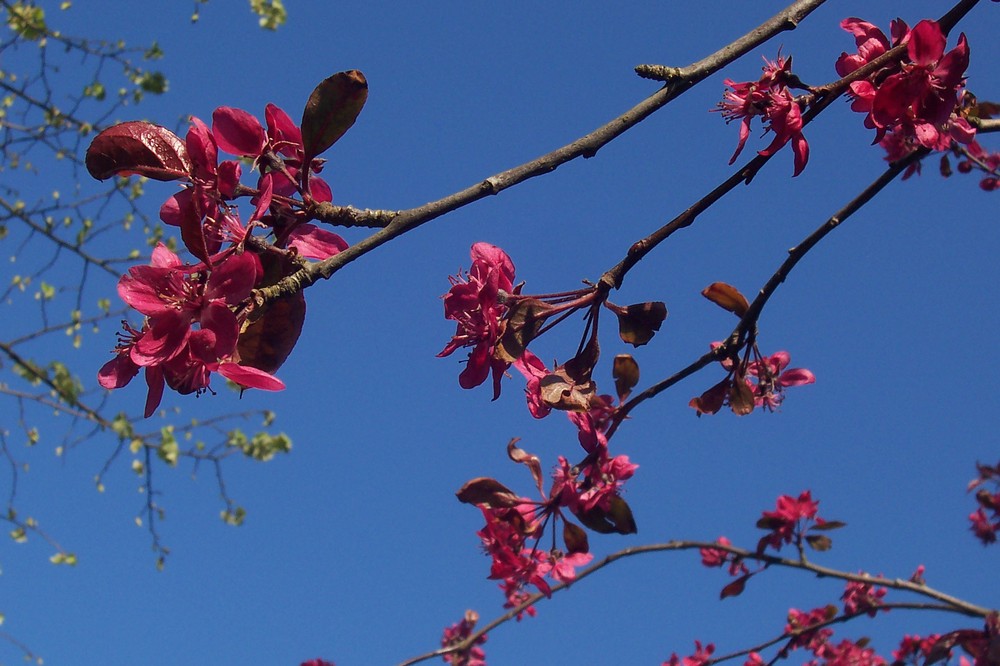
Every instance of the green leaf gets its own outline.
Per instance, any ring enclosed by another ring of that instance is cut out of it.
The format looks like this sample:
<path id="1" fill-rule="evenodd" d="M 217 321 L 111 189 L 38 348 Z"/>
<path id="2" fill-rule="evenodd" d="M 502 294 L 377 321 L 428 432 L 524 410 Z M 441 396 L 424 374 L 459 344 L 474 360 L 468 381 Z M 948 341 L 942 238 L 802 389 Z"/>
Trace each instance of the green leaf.
<path id="1" fill-rule="evenodd" d="M 352 70 L 332 75 L 319 84 L 310 95 L 303 112 L 301 127 L 305 155 L 302 163 L 308 164 L 312 158 L 320 155 L 340 139 L 355 122 L 367 99 L 368 85 L 364 76 L 359 70 Z"/>
<path id="2" fill-rule="evenodd" d="M 282 26 L 287 21 L 287 13 L 284 7 L 282 0 L 250 0 L 250 4 L 251 10 L 259 16 L 259 24 L 261 28 L 273 31 Z"/>

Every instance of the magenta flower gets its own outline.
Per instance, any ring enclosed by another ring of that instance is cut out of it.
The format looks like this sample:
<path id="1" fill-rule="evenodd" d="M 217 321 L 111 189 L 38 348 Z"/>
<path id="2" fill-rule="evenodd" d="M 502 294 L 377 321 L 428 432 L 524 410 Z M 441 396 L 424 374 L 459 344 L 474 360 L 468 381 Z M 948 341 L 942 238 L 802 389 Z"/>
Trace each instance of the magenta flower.
<path id="1" fill-rule="evenodd" d="M 779 551 L 783 544 L 790 543 L 801 536 L 804 523 L 813 521 L 816 517 L 818 509 L 818 502 L 812 500 L 810 491 L 806 490 L 797 498 L 789 496 L 779 496 L 775 511 L 765 511 L 757 524 L 760 528 L 769 530 L 770 534 L 764 536 L 760 542 L 759 551 L 765 544 Z"/>
<path id="2" fill-rule="evenodd" d="M 144 367 L 148 391 L 144 413 L 148 418 L 159 405 L 165 385 L 182 394 L 208 390 L 211 373 L 216 372 L 245 387 L 272 390 L 284 389 L 284 384 L 273 376 L 257 369 L 239 364 L 235 357 L 241 322 L 232 309 L 247 299 L 262 271 L 258 257 L 251 253 L 228 253 L 218 258 L 215 269 L 209 271 L 205 265 L 183 265 L 177 255 L 161 244 L 154 250 L 150 266 L 135 266 L 119 281 L 119 294 L 126 303 L 145 316 L 142 328 L 137 330 L 126 323 L 113 359 L 104 365 L 98 373 L 99 384 L 109 389 L 122 388 Z"/>
<path id="3" fill-rule="evenodd" d="M 464 650 L 448 653 L 443 656 L 444 661 L 455 666 L 486 666 L 485 653 L 480 645 L 486 642 L 488 636 L 484 634 L 475 640 L 473 645 Z M 445 629 L 440 644 L 445 648 L 462 643 L 472 635 L 479 616 L 475 611 L 468 610 L 461 621 Z"/>
<path id="4" fill-rule="evenodd" d="M 500 300 L 500 293 L 513 293 L 514 266 L 507 254 L 499 248 L 481 241 L 471 247 L 472 266 L 463 279 L 462 274 L 448 278 L 453 286 L 444 297 L 445 318 L 457 321 L 457 332 L 437 356 L 444 357 L 463 347 L 472 347 L 466 367 L 459 375 L 460 387 L 468 389 L 481 385 L 492 372 L 494 399 L 499 398 L 501 379 L 509 364 L 495 357 L 496 346 L 504 327 L 503 317 L 507 308 Z"/>
<path id="5" fill-rule="evenodd" d="M 902 126 L 910 130 L 920 145 L 937 150 L 947 149 L 951 142 L 947 137 L 950 132 L 945 129 L 956 107 L 958 90 L 962 83 L 969 61 L 969 49 L 964 33 L 959 38 L 958 45 L 945 55 L 945 37 L 936 22 L 925 20 L 918 23 L 910 32 L 907 49 L 910 62 L 902 64 L 902 72 L 891 75 L 877 88 L 871 112 L 876 127 L 890 129 Z"/>
<path id="6" fill-rule="evenodd" d="M 844 613 L 849 615 L 866 613 L 871 617 L 875 617 L 887 592 L 886 588 L 880 587 L 876 588 L 870 583 L 854 581 L 848 581 L 841 598 L 844 602 Z"/>
<path id="7" fill-rule="evenodd" d="M 769 156 L 775 153 L 786 144 L 791 141 L 794 159 L 794 168 L 793 177 L 799 175 L 805 167 L 808 160 L 809 152 L 808 144 L 802 133 L 803 122 L 800 108 L 793 98 L 789 90 L 785 88 L 771 96 L 771 105 L 767 108 L 766 116 L 770 129 L 775 133 L 771 144 L 766 149 L 759 151 L 760 155 Z"/>
<path id="8" fill-rule="evenodd" d="M 788 84 L 795 81 L 791 71 L 791 58 L 784 58 L 779 55 L 774 62 L 765 60 L 762 76 L 756 82 L 737 82 L 727 79 L 723 82 L 732 89 L 726 92 L 715 110 L 720 111 L 727 123 L 737 119 L 741 121 L 738 145 L 729 163 L 733 164 L 742 151 L 749 136 L 751 119 L 755 116 L 761 116 L 768 125 L 767 129 L 774 132 L 772 143 L 759 154 L 767 156 L 772 155 L 787 143 L 792 142 L 795 169 L 793 177 L 798 175 L 804 168 L 808 159 L 808 144 L 801 131 L 803 126 L 800 108 L 789 91 Z"/>
<path id="9" fill-rule="evenodd" d="M 754 397 L 756 406 L 762 406 L 772 411 L 779 407 L 784 398 L 784 390 L 789 387 L 805 385 L 815 383 L 815 376 L 810 370 L 797 368 L 786 369 L 790 361 L 790 354 L 785 351 L 779 351 L 769 357 L 752 362 L 747 367 L 747 374 L 755 378 Z"/>
<path id="10" fill-rule="evenodd" d="M 882 31 L 873 24 L 858 18 L 851 17 L 843 20 L 840 24 L 841 28 L 852 33 L 855 37 L 858 52 L 854 54 L 842 53 L 836 64 L 836 70 L 840 76 L 844 77 L 888 51 L 892 46 Z"/>
<path id="11" fill-rule="evenodd" d="M 541 380 L 552 373 L 538 357 L 531 352 L 526 350 L 523 355 L 512 364 L 527 380 L 525 391 L 529 411 L 534 418 L 539 419 L 543 418 L 551 412 L 551 407 L 543 401 L 541 393 Z"/>
<path id="12" fill-rule="evenodd" d="M 714 652 L 714 645 L 710 643 L 703 647 L 700 641 L 695 641 L 696 650 L 694 655 L 679 658 L 675 652 L 668 661 L 663 662 L 663 666 L 703 666 L 710 661 L 711 656 Z"/>
<path id="13" fill-rule="evenodd" d="M 304 190 L 307 177 L 310 196 L 317 201 L 327 202 L 332 201 L 332 193 L 328 185 L 320 177 L 309 177 L 322 171 L 323 160 L 313 159 L 309 165 L 307 172 L 303 172 L 304 149 L 301 130 L 281 108 L 269 103 L 265 109 L 266 130 L 255 117 L 243 110 L 230 107 L 219 107 L 213 113 L 213 132 L 221 149 L 234 155 L 252 158 L 255 166 L 261 169 L 262 176 L 271 173 L 275 179 L 275 193 L 285 196 Z"/>

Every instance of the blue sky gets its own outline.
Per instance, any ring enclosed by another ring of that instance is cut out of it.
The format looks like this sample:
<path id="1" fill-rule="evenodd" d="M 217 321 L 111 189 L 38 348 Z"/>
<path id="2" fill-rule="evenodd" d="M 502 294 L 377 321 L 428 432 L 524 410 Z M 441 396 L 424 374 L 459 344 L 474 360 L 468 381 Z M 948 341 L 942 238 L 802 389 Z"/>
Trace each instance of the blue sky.
<path id="1" fill-rule="evenodd" d="M 52 567 L 41 541 L 3 547 L 0 594 L 7 629 L 50 664 L 294 664 L 318 656 L 346 665 L 394 663 L 436 647 L 442 630 L 471 607 L 490 620 L 503 604 L 478 545 L 479 512 L 456 501 L 453 493 L 472 476 L 492 476 L 529 495 L 529 476 L 507 460 L 504 446 L 512 436 L 550 467 L 559 455 L 577 456 L 576 433 L 560 414 L 535 422 L 525 410 L 520 377 L 509 379 L 493 404 L 488 389 L 461 391 L 459 356 L 434 358 L 455 330 L 441 315 L 448 275 L 468 266 L 471 243 L 486 240 L 507 250 L 528 293 L 570 290 L 617 264 L 631 244 L 680 212 L 729 175 L 738 129 L 709 111 L 722 95 L 724 78 L 749 81 L 780 48 L 806 83 L 830 82 L 836 57 L 855 43 L 837 24 L 850 15 L 884 26 L 899 14 L 910 23 L 946 12 L 948 2 L 844 1 L 823 6 L 802 24 L 717 74 L 599 152 L 425 225 L 308 290 L 308 319 L 297 349 L 280 371 L 286 392 L 165 397 L 184 419 L 240 409 L 274 409 L 294 451 L 262 465 L 233 459 L 226 463 L 227 489 L 249 513 L 243 527 L 225 526 L 211 469 L 158 468 L 163 538 L 172 551 L 164 571 L 156 572 L 147 531 L 132 522 L 143 503 L 126 454 L 115 463 L 98 494 L 92 480 L 116 445 L 112 437 L 96 435 L 59 458 L 52 453 L 65 427 L 55 419 L 43 425 L 43 444 L 22 454 L 31 469 L 19 479 L 18 502 L 81 560 L 75 568 Z M 641 466 L 627 491 L 640 533 L 590 539 L 597 557 L 629 545 L 727 534 L 738 546 L 756 544 L 755 520 L 778 496 L 812 489 L 822 516 L 848 522 L 819 562 L 905 578 L 924 563 L 929 584 L 982 605 L 997 606 L 996 552 L 980 547 L 965 526 L 974 501 L 963 492 L 977 461 L 997 461 L 996 395 L 991 335 L 999 327 L 997 195 L 980 192 L 974 176 L 941 178 L 930 160 L 921 177 L 894 183 L 806 258 L 768 306 L 760 322 L 762 351 L 790 350 L 793 365 L 813 369 L 817 384 L 791 390 L 781 413 L 696 418 L 687 403 L 724 374 L 711 367 L 637 409 L 611 444 Z M 208 121 L 216 105 L 239 106 L 259 116 L 271 101 L 296 118 L 313 85 L 335 71 L 360 68 L 369 80 L 369 100 L 355 127 L 324 156 L 336 203 L 401 210 L 432 201 L 566 144 L 626 110 L 658 87 L 631 72 L 636 63 L 689 64 L 750 29 L 784 6 L 783 2 L 647 3 L 621 8 L 598 2 L 381 4 L 287 0 L 289 22 L 275 34 L 260 32 L 243 3 L 210 2 L 192 26 L 185 6 L 91 0 L 50 16 L 66 33 L 160 43 L 170 92 L 120 113 L 182 129 L 189 113 Z M 806 129 L 812 155 L 805 173 L 793 180 L 790 153 L 772 160 L 749 187 L 740 187 L 633 270 L 616 302 L 665 301 L 671 314 L 652 343 L 636 351 L 644 387 L 686 365 L 731 330 L 734 319 L 698 295 L 707 284 L 722 280 L 754 294 L 792 247 L 882 172 L 882 153 L 846 103 L 837 103 Z M 702 639 L 727 652 L 780 633 L 787 610 L 836 603 L 843 586 L 792 572 L 769 571 L 737 599 L 716 600 L 725 578 L 689 553 L 652 555 L 622 562 L 539 606 L 539 617 L 495 631 L 486 646 L 489 664 L 658 663 Z M 1000 7 L 983 1 L 961 25 L 971 44 L 970 88 L 985 99 L 1000 96 Z M 971 625 L 945 617 L 898 612 L 843 628 L 844 636 L 868 635 L 886 656 L 901 636 Z M 115 338 L 110 322 L 70 356 L 81 373 L 96 373 Z M 572 355 L 582 322 L 576 319 L 538 341 L 536 354 L 548 361 Z M 610 392 L 610 358 L 626 350 L 609 326 L 595 379 Z M 145 394 L 139 382 L 108 397 L 112 410 L 140 411 Z M 149 183 L 145 202 L 152 216 L 174 185 Z M 1 427 L 14 428 L 17 411 L 0 403 Z M 92 284 L 93 293 L 115 296 L 111 279 Z M 756 125 L 747 152 L 767 146 Z M 0 643 L 0 658 L 14 663 L 18 651 Z M 108 237 L 109 249 L 137 241 Z"/>

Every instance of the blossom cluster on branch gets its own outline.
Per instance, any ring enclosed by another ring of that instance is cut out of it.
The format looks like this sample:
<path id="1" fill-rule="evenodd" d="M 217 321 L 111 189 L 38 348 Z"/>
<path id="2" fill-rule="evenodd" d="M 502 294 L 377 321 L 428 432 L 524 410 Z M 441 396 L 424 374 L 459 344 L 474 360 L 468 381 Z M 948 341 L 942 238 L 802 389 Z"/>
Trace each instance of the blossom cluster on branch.
<path id="1" fill-rule="evenodd" d="M 179 230 L 184 246 L 200 263 L 188 265 L 162 243 L 154 250 L 150 266 L 133 267 L 119 282 L 119 296 L 144 318 L 139 328 L 125 322 L 114 356 L 98 373 L 100 384 L 109 390 L 127 385 L 142 369 L 149 389 L 144 412 L 147 418 L 158 408 L 166 385 L 180 394 L 209 392 L 211 374 L 216 372 L 243 388 L 282 390 L 285 384 L 272 374 L 281 366 L 299 337 L 305 314 L 305 302 L 301 292 L 267 304 L 252 298 L 254 290 L 275 283 L 296 271 L 305 259 L 325 259 L 349 247 L 342 237 L 311 224 L 313 206 L 333 201 L 331 188 L 319 175 L 325 162 L 318 157 L 352 126 L 366 99 L 367 83 L 359 71 L 331 75 L 313 91 L 299 127 L 283 110 L 270 103 L 265 109 L 265 126 L 245 110 L 222 106 L 213 111 L 211 128 L 194 116 L 184 141 L 163 127 L 140 121 L 121 123 L 99 134 L 88 149 L 85 164 L 96 179 L 135 174 L 157 180 L 183 182 L 186 186 L 160 206 L 160 219 Z M 244 225 L 233 202 L 241 196 L 250 196 L 255 209 Z M 240 184 L 245 161 L 259 174 L 254 189 Z M 272 238 L 266 243 L 253 234 L 259 228 Z M 219 161 L 220 150 L 242 159 Z"/>
<path id="2" fill-rule="evenodd" d="M 297 285 L 308 259 L 326 260 L 349 248 L 344 238 L 311 224 L 334 198 L 319 157 L 353 125 L 366 99 L 367 84 L 359 71 L 334 74 L 314 89 L 298 126 L 282 109 L 268 104 L 263 124 L 246 111 L 224 106 L 214 110 L 211 127 L 195 117 L 184 141 L 162 127 L 143 122 L 122 123 L 98 135 L 87 154 L 87 167 L 95 178 L 132 175 L 185 184 L 159 209 L 162 221 L 178 228 L 182 242 L 198 263 L 186 264 L 165 244 L 154 249 L 150 266 L 133 267 L 119 282 L 119 295 L 143 318 L 140 326 L 126 323 L 114 356 L 98 373 L 105 388 L 122 388 L 143 369 L 148 389 L 145 416 L 155 413 L 166 386 L 182 394 L 209 391 L 212 372 L 247 388 L 278 390 L 285 386 L 274 374 L 296 344 L 305 317 L 304 287 Z M 698 416 L 716 414 L 727 406 L 735 415 L 777 411 L 788 389 L 817 381 L 809 369 L 791 367 L 788 351 L 760 352 L 758 322 L 768 289 L 752 303 L 736 288 L 720 281 L 709 285 L 701 294 L 739 319 L 730 337 L 711 343 L 706 356 L 638 394 L 639 364 L 629 353 L 613 357 L 614 394 L 600 394 L 594 376 L 600 358 L 599 323 L 606 310 L 616 317 L 620 341 L 637 348 L 651 342 L 668 315 L 660 300 L 621 306 L 608 300 L 633 265 L 678 227 L 667 226 L 631 247 L 623 262 L 578 290 L 530 294 L 516 280 L 514 262 L 503 249 L 482 241 L 471 246 L 469 269 L 450 277 L 443 313 L 456 329 L 438 356 L 469 350 L 458 384 L 468 390 L 489 382 L 496 401 L 512 368 L 524 377 L 527 408 L 535 419 L 564 411 L 581 448 L 572 455 L 557 455 L 550 475 L 543 470 L 541 457 L 509 440 L 508 460 L 527 468 L 538 496 L 526 497 L 491 477 L 474 477 L 456 492 L 458 499 L 479 509 L 485 523 L 477 533 L 511 618 L 536 615 L 534 604 L 604 564 L 594 564 L 588 534 L 635 534 L 638 525 L 623 493 L 639 467 L 609 442 L 637 405 L 704 367 L 722 367 L 726 376 L 688 403 Z M 983 171 L 982 189 L 996 190 L 1000 155 L 988 153 L 976 140 L 978 124 L 995 113 L 996 105 L 978 102 L 965 87 L 970 50 L 964 34 L 950 51 L 939 22 L 892 23 L 889 37 L 868 21 L 847 17 L 840 26 L 855 37 L 857 53 L 842 53 L 834 66 L 841 79 L 827 86 L 809 86 L 793 73 L 791 55 L 767 60 L 757 81 L 724 80 L 728 89 L 716 110 L 741 126 L 732 165 L 748 143 L 753 118 L 760 118 L 773 138 L 755 161 L 757 165 L 789 145 L 797 177 L 811 156 L 803 128 L 833 99 L 846 93 L 892 164 L 909 176 L 929 151 L 962 155 L 958 171 Z M 725 568 L 731 579 L 721 590 L 721 598 L 740 596 L 750 581 L 772 566 L 796 567 L 846 581 L 840 603 L 804 611 L 791 609 L 780 638 L 752 650 L 716 657 L 714 644 L 696 641 L 694 655 L 670 658 L 664 666 L 703 666 L 741 656 L 747 666 L 772 663 L 798 649 L 812 654 L 808 664 L 889 664 L 863 641 L 835 640 L 832 624 L 888 611 L 890 587 L 934 597 L 919 571 L 904 585 L 873 576 L 819 569 L 806 560 L 806 549 L 821 552 L 831 547 L 829 532 L 845 525 L 818 516 L 818 503 L 809 492 L 782 496 L 756 523 L 765 532 L 753 550 L 736 549 L 726 537 L 699 548 L 703 566 Z M 998 622 L 996 611 L 984 615 L 987 625 L 932 637 L 907 636 L 893 656 L 895 664 L 935 663 L 959 647 L 978 666 L 997 663 Z M 478 614 L 468 610 L 461 621 L 445 629 L 437 656 L 454 665 L 485 666 L 485 629 L 477 630 Z M 996 541 L 1000 518 L 1000 467 L 979 466 L 979 477 L 970 484 L 979 506 L 969 517 L 974 535 L 986 544 Z M 578 346 L 551 367 L 528 348 L 540 337 L 578 312 L 584 320 Z M 248 197 L 255 209 L 243 224 L 234 201 Z M 258 173 L 254 187 L 240 184 L 245 166 Z M 261 292 L 282 283 L 281 297 L 264 298 Z M 760 653 L 779 644 L 774 658 L 766 662 Z M 797 552 L 794 559 L 780 553 L 788 545 Z M 219 161 L 220 150 L 237 158 Z M 314 660 L 302 666 L 326 666 Z"/>

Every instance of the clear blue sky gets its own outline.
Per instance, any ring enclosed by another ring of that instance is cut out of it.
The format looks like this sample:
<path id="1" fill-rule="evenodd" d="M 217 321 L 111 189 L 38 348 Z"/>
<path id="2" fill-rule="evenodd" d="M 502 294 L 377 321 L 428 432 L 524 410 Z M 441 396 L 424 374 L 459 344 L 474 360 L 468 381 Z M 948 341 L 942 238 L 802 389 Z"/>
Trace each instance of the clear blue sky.
<path id="1" fill-rule="evenodd" d="M 394 663 L 436 647 L 443 629 L 472 607 L 486 620 L 499 613 L 502 602 L 475 535 L 482 518 L 453 495 L 468 478 L 492 475 L 527 495 L 533 491 L 527 474 L 506 460 L 505 443 L 515 436 L 549 468 L 560 454 L 577 456 L 576 432 L 559 413 L 537 423 L 526 413 L 519 376 L 505 382 L 503 397 L 491 404 L 489 389 L 459 390 L 459 356 L 434 358 L 454 331 L 438 300 L 477 240 L 506 248 L 529 292 L 571 290 L 617 263 L 632 243 L 677 214 L 728 175 L 738 128 L 707 112 L 721 97 L 723 79 L 752 80 L 780 47 L 805 82 L 832 81 L 836 57 L 855 44 L 837 23 L 856 15 L 885 27 L 898 14 L 912 23 L 946 12 L 949 2 L 848 0 L 828 3 L 802 24 L 708 80 L 586 161 L 577 162 L 428 224 L 308 290 L 308 320 L 299 345 L 279 374 L 289 387 L 284 393 L 164 398 L 186 418 L 241 408 L 272 408 L 295 447 L 268 464 L 226 463 L 228 490 L 249 512 L 242 528 L 225 526 L 211 469 L 157 469 L 167 516 L 160 529 L 172 553 L 163 572 L 156 572 L 146 530 L 132 524 L 142 501 L 126 455 L 115 464 L 100 495 L 92 482 L 116 442 L 100 435 L 56 459 L 52 450 L 63 428 L 54 420 L 45 445 L 25 455 L 32 469 L 20 479 L 19 502 L 81 560 L 76 568 L 55 568 L 40 541 L 3 547 L 0 604 L 8 630 L 54 665 L 294 664 L 319 656 L 343 666 Z M 929 584 L 986 606 L 1000 605 L 995 551 L 982 548 L 966 530 L 973 501 L 963 491 L 977 460 L 996 462 L 999 401 L 992 359 L 998 316 L 998 194 L 982 193 L 973 177 L 941 178 L 930 160 L 922 177 L 894 184 L 812 253 L 780 290 L 760 321 L 763 351 L 790 350 L 793 364 L 815 371 L 816 385 L 791 390 L 781 414 L 696 418 L 686 402 L 722 377 L 711 368 L 638 409 L 612 443 L 641 467 L 626 491 L 640 528 L 637 536 L 591 538 L 597 557 L 631 544 L 728 536 L 739 546 L 756 544 L 755 521 L 777 496 L 812 489 L 824 517 L 848 522 L 821 563 L 903 577 L 924 563 Z M 325 157 L 336 204 L 401 210 L 434 200 L 574 140 L 627 109 L 658 87 L 631 72 L 636 63 L 687 65 L 742 34 L 785 5 L 778 1 L 695 3 L 378 3 L 287 0 L 289 22 L 275 34 L 261 32 L 243 2 L 210 2 L 195 26 L 188 23 L 189 3 L 80 1 L 69 12 L 47 11 L 65 32 L 161 45 L 170 92 L 121 114 L 180 128 L 189 113 L 208 120 L 216 105 L 238 106 L 258 115 L 272 101 L 296 118 L 313 85 L 335 71 L 360 68 L 370 81 L 369 101 L 356 125 Z M 711 281 L 726 281 L 754 294 L 793 246 L 882 172 L 882 153 L 846 103 L 838 103 L 806 130 L 812 153 L 806 172 L 792 181 L 792 156 L 785 153 L 633 270 L 617 302 L 664 300 L 671 314 L 655 341 L 636 352 L 645 387 L 689 363 L 730 330 L 735 320 L 698 295 Z M 539 617 L 498 629 L 486 645 L 489 664 L 655 663 L 692 650 L 695 637 L 729 651 L 780 633 L 787 610 L 836 603 L 843 586 L 785 571 L 760 576 L 739 599 L 716 600 L 725 578 L 690 554 L 651 555 L 621 563 L 540 605 Z M 970 87 L 984 98 L 1000 98 L 1000 6 L 984 1 L 961 26 L 971 42 Z M 876 622 L 855 621 L 844 636 L 871 635 L 886 656 L 902 634 L 954 629 L 955 620 L 897 612 Z M 96 374 L 115 338 L 110 324 L 88 339 L 74 361 Z M 539 357 L 567 359 L 581 329 L 571 322 L 538 343 Z M 610 393 L 610 358 L 626 350 L 608 327 L 596 379 Z M 115 410 L 140 411 L 145 392 L 140 382 L 107 398 Z M 150 182 L 146 201 L 152 214 L 175 186 Z M 18 416 L 4 403 L 0 422 L 11 428 Z M 747 152 L 766 146 L 756 125 Z M 19 654 L 0 643 L 0 658 L 13 663 Z"/>

